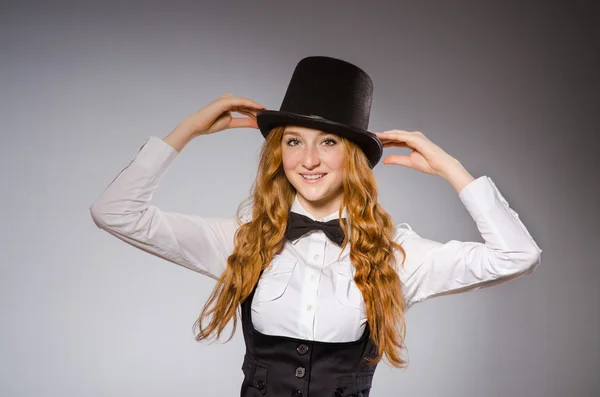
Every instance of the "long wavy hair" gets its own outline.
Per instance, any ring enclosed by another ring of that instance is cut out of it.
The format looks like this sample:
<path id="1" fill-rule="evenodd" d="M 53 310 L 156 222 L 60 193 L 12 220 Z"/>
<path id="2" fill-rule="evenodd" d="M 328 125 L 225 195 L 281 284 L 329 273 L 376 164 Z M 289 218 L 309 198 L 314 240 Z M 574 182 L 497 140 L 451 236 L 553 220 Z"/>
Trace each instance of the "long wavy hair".
<path id="1" fill-rule="evenodd" d="M 378 362 L 386 355 L 389 364 L 403 369 L 409 363 L 401 358 L 400 350 L 405 349 L 406 324 L 404 314 L 406 305 L 401 292 L 401 283 L 396 268 L 394 248 L 402 253 L 402 267 L 405 259 L 405 252 L 401 245 L 393 240 L 395 229 L 391 216 L 379 205 L 377 183 L 366 157 L 360 148 L 351 141 L 339 136 L 344 148 L 343 198 L 339 211 L 339 222 L 346 231 L 341 216 L 345 205 L 351 240 L 346 233 L 341 249 L 350 244 L 350 259 L 356 270 L 354 279 L 363 296 L 372 339 L 377 349 L 377 355 L 367 359 L 372 365 Z M 283 248 L 289 212 L 295 198 L 296 191 L 285 175 L 282 164 L 281 142 L 285 126 L 280 126 L 271 130 L 262 146 L 256 179 L 252 186 L 250 196 L 240 204 L 236 214 L 239 227 L 235 234 L 235 248 L 227 260 L 227 267 L 219 279 L 193 328 L 199 327 L 196 341 L 207 339 L 216 332 L 216 339 L 220 337 L 227 324 L 233 319 L 233 329 L 227 342 L 233 337 L 237 326 L 239 305 L 249 296 L 258 280 L 262 269 L 266 268 L 276 254 Z M 241 214 L 251 201 L 251 219 L 243 223 Z"/>

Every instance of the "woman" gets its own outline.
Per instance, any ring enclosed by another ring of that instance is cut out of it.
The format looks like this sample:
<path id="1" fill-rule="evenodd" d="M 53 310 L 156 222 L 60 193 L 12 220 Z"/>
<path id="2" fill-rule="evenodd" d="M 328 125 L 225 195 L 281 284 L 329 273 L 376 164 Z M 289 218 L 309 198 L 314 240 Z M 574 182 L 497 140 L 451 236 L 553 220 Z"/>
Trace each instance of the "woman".
<path id="1" fill-rule="evenodd" d="M 244 377 L 240 396 L 368 396 L 377 364 L 385 355 L 392 366 L 406 367 L 398 351 L 404 348 L 405 326 L 404 315 L 412 304 L 443 294 L 456 293 L 490 286 L 529 273 L 540 263 L 541 250 L 489 177 L 473 178 L 459 162 L 419 132 L 395 130 L 374 134 L 367 131 L 372 93 L 372 81 L 363 70 L 345 61 L 327 57 L 307 57 L 298 63 L 279 111 L 269 110 L 255 101 L 225 94 L 188 118 L 163 139 L 150 137 L 130 164 L 117 177 L 89 209 L 96 224 L 118 238 L 155 255 L 218 280 L 195 325 L 199 327 L 197 341 L 220 335 L 231 319 L 235 329 L 240 311 L 246 350 L 242 366 Z M 164 212 L 149 202 L 170 163 L 193 138 L 231 128 L 259 128 L 265 139 L 250 199 L 238 208 L 237 219 L 223 219 Z M 382 163 L 400 165 L 445 178 L 456 190 L 482 235 L 485 243 L 451 241 L 445 244 L 422 238 L 405 222 L 394 227 L 391 216 L 378 204 L 377 185 L 372 170 L 381 158 L 384 146 L 411 148 L 410 156 L 391 155 Z M 249 117 L 232 118 L 234 111 Z"/>

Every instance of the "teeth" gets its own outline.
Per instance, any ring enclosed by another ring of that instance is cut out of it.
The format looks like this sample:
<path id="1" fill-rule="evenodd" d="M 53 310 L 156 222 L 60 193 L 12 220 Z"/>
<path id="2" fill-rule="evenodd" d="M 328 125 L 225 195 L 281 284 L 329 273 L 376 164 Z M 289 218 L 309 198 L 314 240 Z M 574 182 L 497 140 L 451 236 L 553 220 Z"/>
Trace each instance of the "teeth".
<path id="1" fill-rule="evenodd" d="M 315 175 L 301 175 L 306 179 L 312 179 L 312 180 L 321 178 L 321 177 L 325 175 L 323 174 L 319 174 Z"/>

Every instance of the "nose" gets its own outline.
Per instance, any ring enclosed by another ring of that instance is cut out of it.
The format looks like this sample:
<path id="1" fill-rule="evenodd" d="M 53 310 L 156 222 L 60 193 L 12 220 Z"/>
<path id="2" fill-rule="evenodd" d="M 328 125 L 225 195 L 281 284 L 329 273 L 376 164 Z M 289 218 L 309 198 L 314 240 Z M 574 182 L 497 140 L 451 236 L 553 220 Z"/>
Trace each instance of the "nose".
<path id="1" fill-rule="evenodd" d="M 318 149 L 311 145 L 307 145 L 302 157 L 302 164 L 305 168 L 310 169 L 314 168 L 320 164 L 320 158 L 319 154 Z"/>

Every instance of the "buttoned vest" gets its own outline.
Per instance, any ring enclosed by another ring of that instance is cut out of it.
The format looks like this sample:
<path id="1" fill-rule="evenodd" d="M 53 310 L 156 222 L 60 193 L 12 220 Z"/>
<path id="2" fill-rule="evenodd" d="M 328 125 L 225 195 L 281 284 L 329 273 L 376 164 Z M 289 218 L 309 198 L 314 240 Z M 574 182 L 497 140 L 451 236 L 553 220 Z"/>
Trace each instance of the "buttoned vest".
<path id="1" fill-rule="evenodd" d="M 376 367 L 368 365 L 365 358 L 376 356 L 376 348 L 370 337 L 370 329 L 367 323 L 360 339 L 349 342 L 325 342 L 300 339 L 282 336 L 265 335 L 253 327 L 251 305 L 256 289 L 256 284 L 251 294 L 241 305 L 241 321 L 246 349 L 242 366 L 244 377 L 241 387 L 240 397 L 368 397 Z"/>

